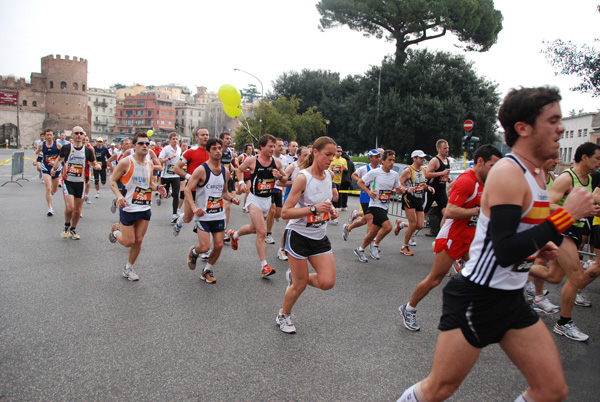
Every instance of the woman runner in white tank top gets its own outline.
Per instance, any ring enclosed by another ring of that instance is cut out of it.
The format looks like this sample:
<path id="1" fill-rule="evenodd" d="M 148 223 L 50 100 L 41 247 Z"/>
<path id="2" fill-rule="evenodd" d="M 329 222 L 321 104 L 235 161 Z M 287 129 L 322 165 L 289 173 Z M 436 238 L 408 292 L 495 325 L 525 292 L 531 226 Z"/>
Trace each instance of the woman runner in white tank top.
<path id="1" fill-rule="evenodd" d="M 312 153 L 307 157 L 300 167 L 302 169 L 293 183 L 291 191 L 282 209 L 282 217 L 289 220 L 285 234 L 285 248 L 288 258 L 290 268 L 286 274 L 288 285 L 284 298 L 283 306 L 275 319 L 282 332 L 295 333 L 296 329 L 291 317 L 291 309 L 308 284 L 309 285 L 324 290 L 330 290 L 335 285 L 335 262 L 330 243 L 326 235 L 327 221 L 338 217 L 339 213 L 333 206 L 331 202 L 332 194 L 332 175 L 328 170 L 336 151 L 336 144 L 330 137 L 320 137 L 313 145 Z M 315 273 L 309 273 L 308 262 L 313 266 Z"/>

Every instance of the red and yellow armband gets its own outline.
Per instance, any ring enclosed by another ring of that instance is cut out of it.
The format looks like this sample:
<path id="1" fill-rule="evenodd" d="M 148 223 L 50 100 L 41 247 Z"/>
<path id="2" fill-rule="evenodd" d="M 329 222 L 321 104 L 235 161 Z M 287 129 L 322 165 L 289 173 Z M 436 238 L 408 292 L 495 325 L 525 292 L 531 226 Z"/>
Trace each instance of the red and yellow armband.
<path id="1" fill-rule="evenodd" d="M 574 220 L 568 212 L 562 208 L 559 208 L 553 213 L 547 217 L 547 220 L 551 222 L 554 227 L 555 227 L 559 234 L 563 232 L 567 229 L 574 224 Z"/>

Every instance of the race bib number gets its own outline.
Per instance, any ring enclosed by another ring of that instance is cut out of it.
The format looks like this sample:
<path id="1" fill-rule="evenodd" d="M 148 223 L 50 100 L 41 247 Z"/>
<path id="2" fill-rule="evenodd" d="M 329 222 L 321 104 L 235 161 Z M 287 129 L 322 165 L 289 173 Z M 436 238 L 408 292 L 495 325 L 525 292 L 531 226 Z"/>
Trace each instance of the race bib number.
<path id="1" fill-rule="evenodd" d="M 317 228 L 323 226 L 330 218 L 329 212 L 324 212 L 326 213 L 321 213 L 316 215 L 311 213 L 311 214 L 307 216 L 307 222 L 306 227 L 310 227 Z"/>
<path id="2" fill-rule="evenodd" d="M 342 166 L 340 165 L 332 165 L 332 170 L 336 175 L 341 173 L 342 171 Z"/>
<path id="3" fill-rule="evenodd" d="M 67 167 L 67 176 L 74 177 L 82 177 L 83 173 L 83 166 L 81 165 L 69 163 Z"/>
<path id="4" fill-rule="evenodd" d="M 479 215 L 475 215 L 477 216 L 471 216 L 467 224 L 467 226 L 472 227 L 476 227 L 478 222 Z"/>
<path id="5" fill-rule="evenodd" d="M 439 178 L 439 182 L 444 182 L 444 183 L 449 181 L 449 176 L 447 175 L 443 176 L 440 176 Z"/>
<path id="6" fill-rule="evenodd" d="M 173 174 L 174 172 L 174 165 L 167 165 L 166 173 L 169 174 Z"/>
<path id="7" fill-rule="evenodd" d="M 531 267 L 532 267 L 534 260 L 532 259 L 527 259 L 519 264 L 515 264 L 512 270 L 513 272 L 517 272 L 522 273 L 529 272 Z"/>
<path id="8" fill-rule="evenodd" d="M 390 190 L 380 190 L 379 193 L 378 198 L 381 203 L 386 203 L 390 201 L 391 199 L 392 191 Z"/>
<path id="9" fill-rule="evenodd" d="M 260 179 L 256 182 L 256 186 L 257 194 L 255 195 L 263 195 L 270 194 L 272 191 L 274 187 L 275 181 L 274 179 Z"/>
<path id="10" fill-rule="evenodd" d="M 57 158 L 57 156 L 47 156 L 45 160 L 46 164 L 49 165 L 53 165 Z"/>
<path id="11" fill-rule="evenodd" d="M 140 188 L 141 187 L 136 187 L 134 192 L 132 196 L 132 204 L 139 205 L 151 205 L 151 196 L 152 192 L 150 188 L 146 189 Z"/>
<path id="12" fill-rule="evenodd" d="M 223 198 L 221 197 L 215 197 L 209 196 L 207 201 L 206 212 L 207 214 L 211 214 L 218 213 L 223 211 Z"/>

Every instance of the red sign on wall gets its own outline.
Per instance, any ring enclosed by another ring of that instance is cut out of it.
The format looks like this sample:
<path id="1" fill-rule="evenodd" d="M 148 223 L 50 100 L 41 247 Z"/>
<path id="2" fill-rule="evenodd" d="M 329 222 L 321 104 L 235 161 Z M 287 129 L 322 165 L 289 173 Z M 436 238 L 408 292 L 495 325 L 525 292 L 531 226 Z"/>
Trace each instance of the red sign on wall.
<path id="1" fill-rule="evenodd" d="M 17 92 L 0 91 L 0 104 L 13 105 L 17 105 L 18 101 L 18 92 Z"/>

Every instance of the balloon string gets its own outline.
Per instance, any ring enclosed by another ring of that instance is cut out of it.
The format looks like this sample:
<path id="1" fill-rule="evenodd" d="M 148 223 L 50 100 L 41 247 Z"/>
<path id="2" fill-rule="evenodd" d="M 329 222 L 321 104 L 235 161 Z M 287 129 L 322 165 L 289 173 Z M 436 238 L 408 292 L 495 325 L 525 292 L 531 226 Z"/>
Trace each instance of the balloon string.
<path id="1" fill-rule="evenodd" d="M 241 114 L 243 118 L 243 122 L 246 124 L 246 128 L 249 133 L 254 140 L 258 143 L 258 139 L 253 135 L 251 131 L 246 117 L 242 109 Z"/>

